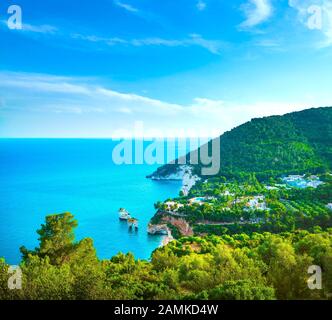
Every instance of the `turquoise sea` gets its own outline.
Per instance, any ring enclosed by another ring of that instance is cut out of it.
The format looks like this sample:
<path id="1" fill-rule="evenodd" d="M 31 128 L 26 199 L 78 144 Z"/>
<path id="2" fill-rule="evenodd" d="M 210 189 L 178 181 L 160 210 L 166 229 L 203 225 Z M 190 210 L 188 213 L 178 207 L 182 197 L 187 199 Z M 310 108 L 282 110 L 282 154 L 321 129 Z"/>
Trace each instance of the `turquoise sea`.
<path id="1" fill-rule="evenodd" d="M 120 252 L 133 252 L 136 258 L 148 259 L 154 249 L 160 245 L 162 238 L 158 236 L 149 236 L 146 231 L 147 225 L 154 212 L 154 203 L 159 200 L 164 200 L 179 193 L 182 183 L 178 181 L 155 182 L 145 177 L 152 172 L 160 165 L 115 165 L 112 160 L 112 153 L 114 146 L 118 143 L 111 140 L 69 139 L 0 139 L 0 257 L 4 257 L 9 264 L 17 264 L 20 260 L 19 247 L 23 245 L 32 250 L 38 243 L 38 236 L 36 231 L 44 221 L 46 215 L 55 213 L 70 212 L 74 214 L 79 223 L 76 233 L 76 239 L 91 237 L 94 241 L 99 258 L 109 258 Z M 118 211 L 119 207 L 124 207 L 140 220 L 140 226 L 138 232 L 129 232 L 126 223 L 121 223 L 118 218 Z M 185 148 L 176 155 L 182 155 L 186 152 Z M 144 142 L 145 146 L 150 143 Z"/>

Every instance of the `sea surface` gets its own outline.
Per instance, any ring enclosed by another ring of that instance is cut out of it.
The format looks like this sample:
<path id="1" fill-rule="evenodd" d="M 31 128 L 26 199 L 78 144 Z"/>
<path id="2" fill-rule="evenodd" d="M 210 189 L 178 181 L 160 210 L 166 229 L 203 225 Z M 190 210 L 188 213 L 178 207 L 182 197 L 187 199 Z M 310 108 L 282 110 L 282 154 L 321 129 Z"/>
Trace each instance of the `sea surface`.
<path id="1" fill-rule="evenodd" d="M 155 212 L 154 203 L 178 195 L 181 188 L 181 181 L 153 181 L 145 177 L 161 165 L 136 164 L 116 165 L 112 159 L 113 148 L 120 142 L 103 139 L 97 140 L 85 139 L 0 139 L 0 257 L 4 257 L 7 263 L 16 264 L 20 261 L 19 247 L 23 245 L 32 250 L 38 245 L 38 236 L 36 231 L 44 221 L 45 215 L 57 213 L 72 212 L 79 223 L 75 233 L 77 240 L 87 237 L 91 237 L 97 250 L 98 257 L 102 259 L 110 258 L 119 252 L 132 252 L 136 258 L 149 259 L 152 251 L 163 242 L 161 236 L 149 236 L 146 231 L 148 222 Z M 130 232 L 126 223 L 120 222 L 118 216 L 119 207 L 124 207 L 135 217 L 139 219 L 139 231 Z M 159 141 L 165 146 L 165 162 L 167 152 L 174 148 L 178 150 L 177 156 L 185 154 L 186 150 L 177 145 L 171 146 Z M 151 143 L 144 141 L 144 148 Z"/>

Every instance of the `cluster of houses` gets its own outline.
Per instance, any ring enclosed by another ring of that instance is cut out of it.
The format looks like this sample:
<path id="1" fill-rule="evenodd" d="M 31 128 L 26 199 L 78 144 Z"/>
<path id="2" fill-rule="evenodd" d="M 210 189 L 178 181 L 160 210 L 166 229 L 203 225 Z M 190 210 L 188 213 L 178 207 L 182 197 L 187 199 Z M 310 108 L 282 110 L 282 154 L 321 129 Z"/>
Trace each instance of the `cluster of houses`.
<path id="1" fill-rule="evenodd" d="M 197 205 L 202 205 L 205 203 L 209 203 L 207 202 L 216 199 L 216 198 L 211 196 L 209 197 L 195 197 L 188 200 L 188 205 L 199 204 Z M 185 205 L 175 201 L 168 201 L 163 204 L 166 206 L 166 211 L 171 212 L 178 212 L 179 209 L 183 207 Z"/>
<path id="2" fill-rule="evenodd" d="M 233 205 L 243 203 L 245 204 L 244 210 L 246 211 L 253 210 L 262 210 L 260 211 L 266 210 L 270 210 L 267 206 L 266 202 L 265 201 L 265 197 L 262 195 L 257 195 L 259 196 L 247 197 L 241 197 L 237 199 L 235 199 L 232 203 Z"/>
<path id="3" fill-rule="evenodd" d="M 225 190 L 216 197 L 210 196 L 204 196 L 194 197 L 182 203 L 175 201 L 168 201 L 164 202 L 163 210 L 160 211 L 160 214 L 165 214 L 163 224 L 155 225 L 150 224 L 148 228 L 148 234 L 155 234 L 166 235 L 165 241 L 169 241 L 172 239 L 171 232 L 167 225 L 167 219 L 173 219 L 172 226 L 176 223 L 186 222 L 184 219 L 186 215 L 179 210 L 186 206 L 201 206 L 205 204 L 211 204 L 211 201 L 216 200 L 218 198 L 227 197 L 227 201 L 223 200 L 224 206 L 219 210 L 227 211 L 232 210 L 232 206 L 237 205 L 245 212 L 249 213 L 252 211 L 270 211 L 266 199 L 265 195 L 248 196 L 236 197 L 236 194 L 232 193 L 228 190 Z M 281 179 L 283 180 L 278 184 L 265 185 L 264 187 L 267 191 L 298 188 L 304 189 L 309 187 L 316 188 L 325 183 L 317 176 L 313 175 L 309 176 L 303 175 L 290 175 Z M 263 223 L 265 218 L 259 217 L 250 218 L 249 220 L 241 216 L 240 221 L 241 224 L 252 224 Z M 128 220 L 128 223 L 137 228 L 138 222 L 136 219 L 131 218 L 129 214 L 124 209 L 120 214 L 120 219 Z M 187 196 L 192 185 L 190 184 L 184 184 L 184 195 Z M 332 203 L 329 203 L 325 206 L 330 210 L 332 210 Z M 187 178 L 192 178 L 189 174 Z M 240 188 L 245 189 L 241 185 Z"/>
<path id="4" fill-rule="evenodd" d="M 278 190 L 280 189 L 276 186 L 265 186 L 265 189 L 270 190 L 268 191 L 273 190 Z"/>
<path id="5" fill-rule="evenodd" d="M 316 188 L 320 185 L 325 183 L 321 181 L 320 181 L 319 177 L 313 175 L 307 178 L 305 178 L 305 175 L 292 175 L 282 178 L 283 182 L 293 187 L 302 188 L 307 188 L 309 187 Z"/>
<path id="6" fill-rule="evenodd" d="M 245 197 L 241 197 L 236 199 L 232 201 L 232 205 L 239 204 L 244 204 L 244 210 L 248 211 L 249 210 L 270 210 L 267 206 L 264 195 L 257 195 L 259 196 Z M 169 213 L 177 214 L 180 208 L 184 207 L 185 205 L 177 202 L 175 201 L 168 201 L 164 203 L 165 207 L 165 211 Z M 217 198 L 211 196 L 209 197 L 198 197 L 192 198 L 188 200 L 188 205 L 193 205 L 195 204 L 202 205 L 206 203 L 210 203 L 208 202 Z M 230 208 L 225 208 L 225 210 L 230 210 Z"/>
<path id="7" fill-rule="evenodd" d="M 166 207 L 166 211 L 169 212 L 178 212 L 178 210 L 182 207 L 184 207 L 184 205 L 180 203 L 173 201 L 168 201 L 164 203 Z"/>
<path id="8" fill-rule="evenodd" d="M 168 201 L 163 204 L 166 206 L 165 211 L 172 213 L 177 213 L 179 209 L 185 206 L 184 204 L 174 201 Z M 188 205 L 199 204 L 197 205 L 202 205 L 208 201 L 209 200 L 216 199 L 213 197 L 196 197 L 188 200 Z"/>
<path id="9" fill-rule="evenodd" d="M 221 193 L 221 196 L 225 196 L 226 197 L 230 196 L 231 197 L 235 196 L 235 194 L 230 192 L 231 191 L 226 190 L 225 192 Z"/>
<path id="10" fill-rule="evenodd" d="M 246 204 L 245 210 L 270 210 L 267 206 L 267 205 L 265 201 L 265 197 L 261 195 L 260 196 L 256 196 L 250 199 L 249 200 Z"/>

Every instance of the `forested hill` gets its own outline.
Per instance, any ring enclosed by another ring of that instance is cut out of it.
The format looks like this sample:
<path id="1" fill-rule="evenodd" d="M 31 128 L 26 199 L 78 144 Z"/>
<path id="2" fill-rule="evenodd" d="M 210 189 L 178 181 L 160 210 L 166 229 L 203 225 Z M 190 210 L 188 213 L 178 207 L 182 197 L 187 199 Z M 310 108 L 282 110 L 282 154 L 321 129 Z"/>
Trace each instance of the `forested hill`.
<path id="1" fill-rule="evenodd" d="M 281 116 L 276 116 L 254 119 L 221 135 L 220 140 L 221 168 L 219 173 L 226 176 L 237 176 L 249 173 L 255 172 L 258 177 L 265 177 L 283 174 L 310 173 L 321 172 L 332 168 L 332 107 L 326 107 L 322 108 L 310 109 Z M 166 176 L 177 170 L 177 165 L 165 165 L 157 170 L 154 176 Z M 201 171 L 201 165 L 194 165 L 194 172 L 200 175 Z M 186 158 L 189 159 L 191 154 L 189 153 Z M 208 145 L 211 147 L 211 140 Z"/>

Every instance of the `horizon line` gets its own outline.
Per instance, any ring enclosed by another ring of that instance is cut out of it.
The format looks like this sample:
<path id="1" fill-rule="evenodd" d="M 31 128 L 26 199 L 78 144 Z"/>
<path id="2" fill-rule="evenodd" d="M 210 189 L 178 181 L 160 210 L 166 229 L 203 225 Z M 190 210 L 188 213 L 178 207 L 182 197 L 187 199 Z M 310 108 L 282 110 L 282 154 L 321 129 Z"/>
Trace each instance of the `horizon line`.
<path id="1" fill-rule="evenodd" d="M 177 140 L 182 139 L 213 139 L 218 137 L 219 136 L 214 137 L 208 136 L 198 136 L 176 137 L 165 137 L 167 136 L 159 137 L 151 137 L 147 136 L 143 137 L 138 137 L 132 136 L 134 137 L 0 137 L 0 140 L 10 139 L 15 140 L 13 139 L 28 140 L 36 139 L 43 140 L 41 139 L 48 140 L 54 140 L 58 139 L 69 140 L 126 140 L 135 139 L 139 140 L 148 139 L 169 139 L 169 140 L 173 139 Z"/>

